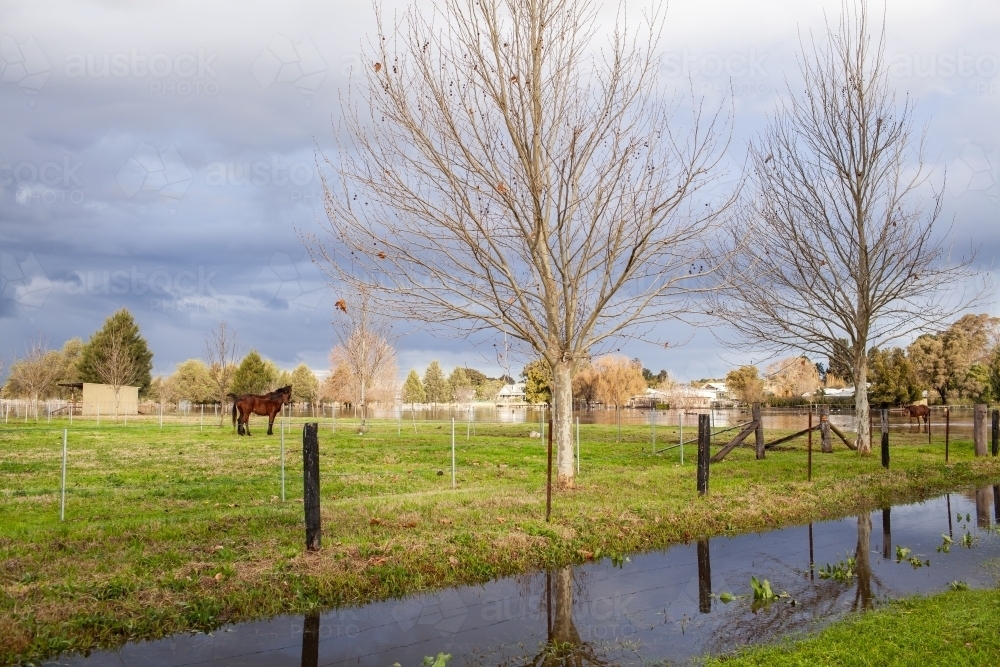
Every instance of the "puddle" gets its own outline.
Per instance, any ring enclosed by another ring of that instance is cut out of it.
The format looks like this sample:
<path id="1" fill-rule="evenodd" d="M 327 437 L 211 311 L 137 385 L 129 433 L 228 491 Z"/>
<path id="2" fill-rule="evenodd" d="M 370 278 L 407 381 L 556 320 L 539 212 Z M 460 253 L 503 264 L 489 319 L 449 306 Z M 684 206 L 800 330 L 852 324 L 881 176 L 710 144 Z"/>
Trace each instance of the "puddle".
<path id="1" fill-rule="evenodd" d="M 609 560 L 403 599 L 302 617 L 283 616 L 264 621 L 227 626 L 211 634 L 181 635 L 157 641 L 128 644 L 119 650 L 64 658 L 47 665 L 214 666 L 332 665 L 420 667 L 425 656 L 452 654 L 451 666 L 537 664 L 557 646 L 559 658 L 579 663 L 640 664 L 653 661 L 684 663 L 699 655 L 728 651 L 748 643 L 767 642 L 790 633 L 812 630 L 831 620 L 907 594 L 946 591 L 952 581 L 963 581 L 975 588 L 995 586 L 995 574 L 986 562 L 1000 557 L 1000 537 L 993 528 L 1000 517 L 1000 487 L 995 486 L 849 518 L 755 534 L 718 538 L 636 556 L 616 567 Z M 750 576 L 768 580 L 774 592 L 790 595 L 759 609 L 753 609 Z M 853 557 L 853 575 L 846 579 L 822 578 L 820 568 L 848 560 Z M 719 599 L 724 592 L 739 596 L 727 604 Z M 897 562 L 897 546 L 910 550 Z M 953 541 L 944 552 L 945 534 Z"/>

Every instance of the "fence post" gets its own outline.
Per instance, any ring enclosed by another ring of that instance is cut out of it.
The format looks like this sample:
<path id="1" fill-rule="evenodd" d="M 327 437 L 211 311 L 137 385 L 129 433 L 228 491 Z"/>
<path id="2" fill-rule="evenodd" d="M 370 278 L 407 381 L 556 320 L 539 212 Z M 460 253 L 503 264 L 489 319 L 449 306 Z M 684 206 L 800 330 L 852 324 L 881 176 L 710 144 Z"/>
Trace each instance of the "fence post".
<path id="1" fill-rule="evenodd" d="M 1000 410 L 996 409 L 992 410 L 991 447 L 991 452 L 994 457 L 1000 453 Z"/>
<path id="2" fill-rule="evenodd" d="M 756 421 L 755 436 L 756 459 L 761 460 L 765 458 L 765 449 L 764 432 L 761 413 L 761 406 L 759 402 L 755 402 L 752 406 L 752 419 Z"/>
<path id="3" fill-rule="evenodd" d="M 580 472 L 580 430 L 580 426 L 579 417 L 577 417 L 576 420 L 576 468 L 577 476 Z"/>
<path id="4" fill-rule="evenodd" d="M 709 474 L 710 440 L 711 435 L 710 426 L 710 419 L 709 415 L 699 414 L 698 425 L 698 450 L 697 473 L 697 486 L 699 495 L 706 495 L 709 489 Z"/>
<path id="5" fill-rule="evenodd" d="M 949 461 L 949 455 L 950 433 L 950 408 L 945 406 L 945 460 L 947 464 Z"/>
<path id="6" fill-rule="evenodd" d="M 281 501 L 285 502 L 285 442 L 285 427 L 284 420 L 281 420 L 280 427 L 280 458 L 281 480 Z"/>
<path id="7" fill-rule="evenodd" d="M 808 423 L 808 453 L 807 476 L 807 481 L 811 482 L 812 472 L 812 464 L 813 422 L 812 405 L 809 406 Z"/>
<path id="8" fill-rule="evenodd" d="M 975 457 L 987 456 L 986 433 L 986 422 L 987 406 L 983 404 L 976 404 L 974 407 L 973 419 L 974 441 Z"/>
<path id="9" fill-rule="evenodd" d="M 60 521 L 64 521 L 65 507 L 66 483 L 67 455 L 67 437 L 68 431 L 64 428 L 63 439 L 61 479 L 61 490 L 60 513 Z"/>
<path id="10" fill-rule="evenodd" d="M 549 426 L 547 444 L 547 468 L 546 491 L 546 522 L 549 522 L 551 513 L 552 468 L 552 460 L 553 456 L 552 439 L 553 425 L 550 419 L 548 426 Z"/>
<path id="11" fill-rule="evenodd" d="M 303 430 L 303 464 L 304 486 L 304 503 L 306 534 L 306 549 L 310 551 L 319 550 L 321 545 L 320 486 L 318 434 L 318 423 L 305 423 Z"/>
<path id="12" fill-rule="evenodd" d="M 651 438 L 652 448 L 651 452 L 654 456 L 656 454 L 655 443 L 656 434 L 655 430 L 656 414 L 656 410 L 654 409 L 651 416 Z"/>
<path id="13" fill-rule="evenodd" d="M 832 453 L 832 445 L 830 423 L 829 424 L 830 407 L 827 403 L 819 406 L 820 433 L 821 437 L 821 451 L 824 453 Z"/>
<path id="14" fill-rule="evenodd" d="M 452 488 L 456 489 L 456 474 L 455 451 L 455 420 L 453 416 L 451 419 L 451 446 Z"/>
<path id="15" fill-rule="evenodd" d="M 883 408 L 880 410 L 881 442 L 881 452 L 882 466 L 888 470 L 890 462 L 889 455 L 889 438 L 888 409 Z"/>

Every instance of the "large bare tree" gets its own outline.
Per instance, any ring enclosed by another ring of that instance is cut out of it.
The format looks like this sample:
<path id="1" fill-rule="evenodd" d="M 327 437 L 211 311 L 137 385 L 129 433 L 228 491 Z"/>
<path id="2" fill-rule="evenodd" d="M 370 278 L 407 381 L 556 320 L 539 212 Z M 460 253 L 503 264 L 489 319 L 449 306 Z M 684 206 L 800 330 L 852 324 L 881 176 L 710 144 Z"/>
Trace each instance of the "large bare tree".
<path id="1" fill-rule="evenodd" d="M 18 359 L 12 364 L 7 384 L 8 390 L 15 395 L 23 395 L 28 398 L 38 420 L 38 401 L 53 392 L 65 368 L 62 355 L 57 351 L 49 350 L 45 340 L 40 337 L 30 341 L 26 348 L 24 356 Z M 2 371 L 2 361 L 0 361 L 0 371 Z"/>
<path id="2" fill-rule="evenodd" d="M 220 405 L 224 408 L 227 403 L 227 394 L 242 356 L 242 346 L 239 341 L 237 331 L 228 327 L 226 321 L 220 321 L 216 328 L 210 331 L 206 337 L 205 342 L 206 357 L 209 373 L 217 391 L 217 395 Z M 223 425 L 226 409 L 221 409 L 220 414 L 220 426 Z"/>
<path id="3" fill-rule="evenodd" d="M 972 252 L 964 258 L 953 257 L 945 243 L 947 232 L 936 227 L 941 207 L 940 189 L 934 190 L 923 157 L 923 135 L 913 133 L 913 107 L 908 99 L 899 102 L 890 86 L 884 54 L 884 31 L 871 31 L 865 2 L 845 6 L 837 25 L 827 24 L 825 43 L 802 48 L 800 64 L 803 81 L 800 91 L 791 88 L 768 127 L 750 147 L 750 171 L 746 198 L 732 235 L 743 247 L 737 258 L 723 267 L 721 278 L 743 277 L 726 283 L 712 311 L 729 322 L 742 337 L 774 351 L 795 350 L 849 359 L 855 388 L 857 451 L 870 454 L 867 356 L 869 349 L 945 321 L 976 299 L 961 288 L 971 273 Z"/>
<path id="4" fill-rule="evenodd" d="M 330 355 L 334 368 L 333 376 L 338 378 L 337 367 L 346 368 L 347 373 L 340 374 L 349 380 L 352 399 L 361 410 L 361 431 L 367 428 L 367 408 L 373 394 L 384 400 L 388 389 L 395 396 L 395 390 L 398 386 L 395 349 L 393 343 L 395 336 L 391 322 L 386 318 L 373 311 L 368 293 L 364 290 L 338 300 L 333 325 L 337 343 Z"/>
<path id="5" fill-rule="evenodd" d="M 365 68 L 366 83 L 345 99 L 342 142 L 336 159 L 327 163 L 336 176 L 324 181 L 329 235 L 303 239 L 336 282 L 370 290 L 379 310 L 461 335 L 482 334 L 519 340 L 524 356 L 543 358 L 552 369 L 554 430 L 560 484 L 573 485 L 572 378 L 576 365 L 621 335 L 645 335 L 651 326 L 682 311 L 699 278 L 712 269 L 702 243 L 726 202 L 709 205 L 698 197 L 714 181 L 713 169 L 724 148 L 719 114 L 704 117 L 693 101 L 691 115 L 678 115 L 679 102 L 657 84 L 657 51 L 665 9 L 655 7 L 640 23 L 611 25 L 606 46 L 598 48 L 597 6 L 587 0 L 442 0 L 415 4 L 390 26 L 378 15 L 379 31 Z"/>

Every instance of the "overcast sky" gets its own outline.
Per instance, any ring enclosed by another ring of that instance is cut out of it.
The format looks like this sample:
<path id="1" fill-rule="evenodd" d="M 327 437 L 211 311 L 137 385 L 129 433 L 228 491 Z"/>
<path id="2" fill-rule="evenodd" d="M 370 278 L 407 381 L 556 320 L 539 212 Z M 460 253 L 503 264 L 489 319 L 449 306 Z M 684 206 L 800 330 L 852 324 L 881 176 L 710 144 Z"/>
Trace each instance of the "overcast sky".
<path id="1" fill-rule="evenodd" d="M 303 361 L 318 372 L 328 368 L 332 300 L 321 273 L 309 263 L 295 229 L 313 230 L 322 211 L 314 151 L 331 149 L 340 100 L 351 70 L 362 64 L 362 44 L 374 28 L 369 2 L 5 1 L 0 4 L 0 275 L 0 354 L 10 361 L 32 336 L 43 335 L 53 348 L 74 335 L 87 339 L 117 307 L 130 307 L 152 349 L 156 373 L 170 373 L 179 361 L 202 355 L 204 334 L 223 318 L 238 330 L 243 343 L 289 368 Z M 978 244 L 982 269 L 991 272 L 1000 243 L 1000 4 L 994 0 L 893 0 L 887 4 L 888 55 L 895 89 L 916 99 L 918 121 L 928 123 L 928 156 L 940 175 L 947 169 L 945 215 L 957 253 Z M 823 9 L 836 16 L 841 2 L 678 0 L 670 3 L 661 77 L 664 90 L 688 84 L 714 104 L 731 100 L 735 113 L 731 163 L 740 163 L 746 139 L 762 127 L 786 83 L 798 79 L 795 57 L 800 35 L 823 29 Z M 675 349 L 623 341 L 622 349 L 655 371 L 665 367 L 683 380 L 718 375 L 736 363 L 757 360 L 743 350 L 723 350 L 710 332 L 667 323 L 659 335 L 686 344 Z M 460 363 L 497 373 L 492 347 L 418 334 L 401 340 L 400 373 L 438 358 L 447 369 Z"/>

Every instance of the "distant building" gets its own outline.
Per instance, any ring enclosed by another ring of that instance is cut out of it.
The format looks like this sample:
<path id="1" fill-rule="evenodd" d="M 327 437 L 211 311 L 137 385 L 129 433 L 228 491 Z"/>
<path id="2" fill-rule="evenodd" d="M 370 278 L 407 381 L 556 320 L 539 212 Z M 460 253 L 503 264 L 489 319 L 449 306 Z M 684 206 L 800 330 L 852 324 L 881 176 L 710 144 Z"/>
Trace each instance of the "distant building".
<path id="1" fill-rule="evenodd" d="M 496 401 L 497 405 L 527 405 L 526 398 L 526 390 L 525 383 L 517 383 L 513 384 L 505 384 L 496 395 Z"/>
<path id="2" fill-rule="evenodd" d="M 81 393 L 74 396 L 74 402 L 79 401 L 82 415 L 116 415 L 116 404 L 114 391 L 109 385 L 94 383 L 72 383 L 60 385 Z M 138 415 L 138 386 L 122 386 L 119 390 L 117 408 L 117 415 Z"/>

